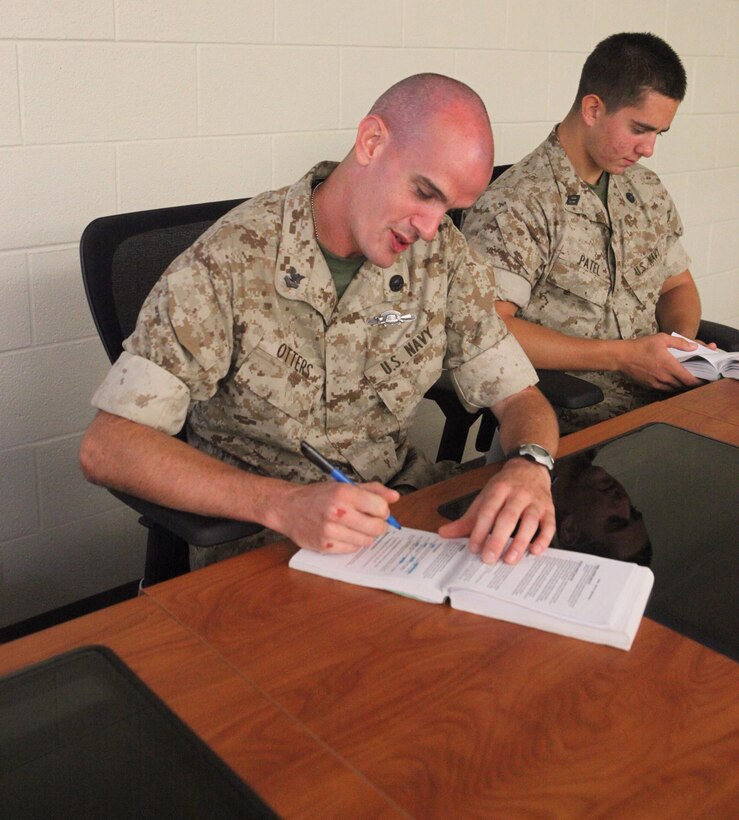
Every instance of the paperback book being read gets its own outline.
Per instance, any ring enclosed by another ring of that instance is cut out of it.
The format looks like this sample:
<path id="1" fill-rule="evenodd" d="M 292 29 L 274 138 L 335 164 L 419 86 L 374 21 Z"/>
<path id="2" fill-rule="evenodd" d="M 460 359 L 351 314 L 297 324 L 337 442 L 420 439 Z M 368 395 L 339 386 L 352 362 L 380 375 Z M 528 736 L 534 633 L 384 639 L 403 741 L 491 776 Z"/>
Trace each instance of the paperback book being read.
<path id="1" fill-rule="evenodd" d="M 674 348 L 668 348 L 669 352 L 687 369 L 696 377 L 709 381 L 714 381 L 723 377 L 728 378 L 739 379 L 739 352 L 727 352 L 719 349 L 713 350 L 697 342 L 697 347 L 690 351 L 685 351 Z M 693 341 L 674 332 L 670 335 L 692 342 Z"/>
<path id="2" fill-rule="evenodd" d="M 552 548 L 539 556 L 525 555 L 517 565 L 507 565 L 502 560 L 490 566 L 468 550 L 467 539 L 446 539 L 434 533 L 405 528 L 399 531 L 390 530 L 368 547 L 350 554 L 331 555 L 300 549 L 288 563 L 293 568 L 354 584 L 400 593 L 432 603 L 449 603 L 453 608 L 555 633 L 629 650 L 638 628 L 654 581 L 652 570 L 632 563 Z"/>

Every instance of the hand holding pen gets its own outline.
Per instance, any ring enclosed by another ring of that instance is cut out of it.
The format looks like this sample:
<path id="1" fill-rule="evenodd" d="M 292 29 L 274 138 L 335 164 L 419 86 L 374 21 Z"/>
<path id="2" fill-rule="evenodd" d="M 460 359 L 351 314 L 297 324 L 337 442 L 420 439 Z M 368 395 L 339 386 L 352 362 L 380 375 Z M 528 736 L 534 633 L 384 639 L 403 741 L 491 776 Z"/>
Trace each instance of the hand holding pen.
<path id="1" fill-rule="evenodd" d="M 314 448 L 305 441 L 301 441 L 301 452 L 316 466 L 336 481 L 357 486 L 354 482 L 347 477 L 337 468 L 332 464 Z M 389 524 L 397 529 L 401 529 L 400 523 L 390 514 L 387 519 L 388 524 Z"/>

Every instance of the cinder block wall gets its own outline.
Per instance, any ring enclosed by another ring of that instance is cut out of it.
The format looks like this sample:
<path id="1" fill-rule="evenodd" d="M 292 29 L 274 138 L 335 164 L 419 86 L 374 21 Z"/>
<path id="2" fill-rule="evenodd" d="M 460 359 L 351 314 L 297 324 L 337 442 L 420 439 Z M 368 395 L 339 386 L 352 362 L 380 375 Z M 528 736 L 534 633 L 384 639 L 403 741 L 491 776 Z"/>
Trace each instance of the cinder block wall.
<path id="1" fill-rule="evenodd" d="M 685 59 L 690 91 L 669 134 L 659 141 L 652 166 L 663 175 L 680 208 L 707 316 L 739 326 L 737 154 L 739 127 L 739 2 L 735 0 L 548 0 L 376 0 L 372 4 L 350 0 L 190 0 L 1 0 L 0 5 L 0 626 L 12 623 L 139 577 L 145 537 L 134 516 L 104 491 L 84 484 L 75 459 L 81 435 L 92 416 L 88 399 L 108 367 L 88 314 L 80 279 L 76 244 L 85 225 L 97 216 L 113 212 L 248 195 L 293 181 L 319 158 L 341 158 L 351 145 L 354 126 L 382 90 L 401 77 L 428 69 L 469 81 L 485 98 L 495 128 L 498 162 L 513 162 L 537 145 L 569 107 L 584 57 L 603 36 L 621 30 L 650 30 L 665 37 Z M 435 443 L 424 420 L 417 438 L 432 451 Z M 422 417 L 439 419 L 426 407 Z"/>

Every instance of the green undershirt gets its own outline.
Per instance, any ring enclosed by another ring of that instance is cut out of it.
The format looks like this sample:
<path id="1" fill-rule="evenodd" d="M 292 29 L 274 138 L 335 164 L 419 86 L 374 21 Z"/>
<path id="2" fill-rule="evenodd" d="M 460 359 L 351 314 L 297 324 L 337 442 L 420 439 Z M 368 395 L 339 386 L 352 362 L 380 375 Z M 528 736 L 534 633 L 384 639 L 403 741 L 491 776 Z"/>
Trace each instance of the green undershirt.
<path id="1" fill-rule="evenodd" d="M 328 251 L 319 241 L 318 246 L 322 252 L 333 279 L 337 294 L 337 298 L 340 300 L 351 281 L 367 259 L 362 256 L 344 258 L 335 255 Z"/>
<path id="2" fill-rule="evenodd" d="M 608 194 L 609 174 L 604 171 L 601 175 L 598 181 L 594 184 L 587 183 L 588 185 L 598 197 L 608 212 L 607 198 Z"/>

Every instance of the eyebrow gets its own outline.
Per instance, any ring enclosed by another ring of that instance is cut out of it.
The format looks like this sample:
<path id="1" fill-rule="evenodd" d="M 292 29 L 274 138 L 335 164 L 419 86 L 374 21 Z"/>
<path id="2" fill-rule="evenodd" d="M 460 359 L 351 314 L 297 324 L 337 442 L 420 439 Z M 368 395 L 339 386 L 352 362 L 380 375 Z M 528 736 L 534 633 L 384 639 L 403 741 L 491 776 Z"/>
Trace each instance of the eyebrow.
<path id="1" fill-rule="evenodd" d="M 447 204 L 448 200 L 444 193 L 427 177 L 419 174 L 416 179 L 417 182 L 421 183 L 430 189 L 433 195 L 443 203 Z"/>
<path id="2" fill-rule="evenodd" d="M 641 122 L 637 120 L 632 120 L 632 124 L 637 127 L 641 128 L 648 131 L 655 131 L 661 133 L 667 133 L 670 129 L 670 125 L 663 129 L 661 129 L 648 123 Z"/>

